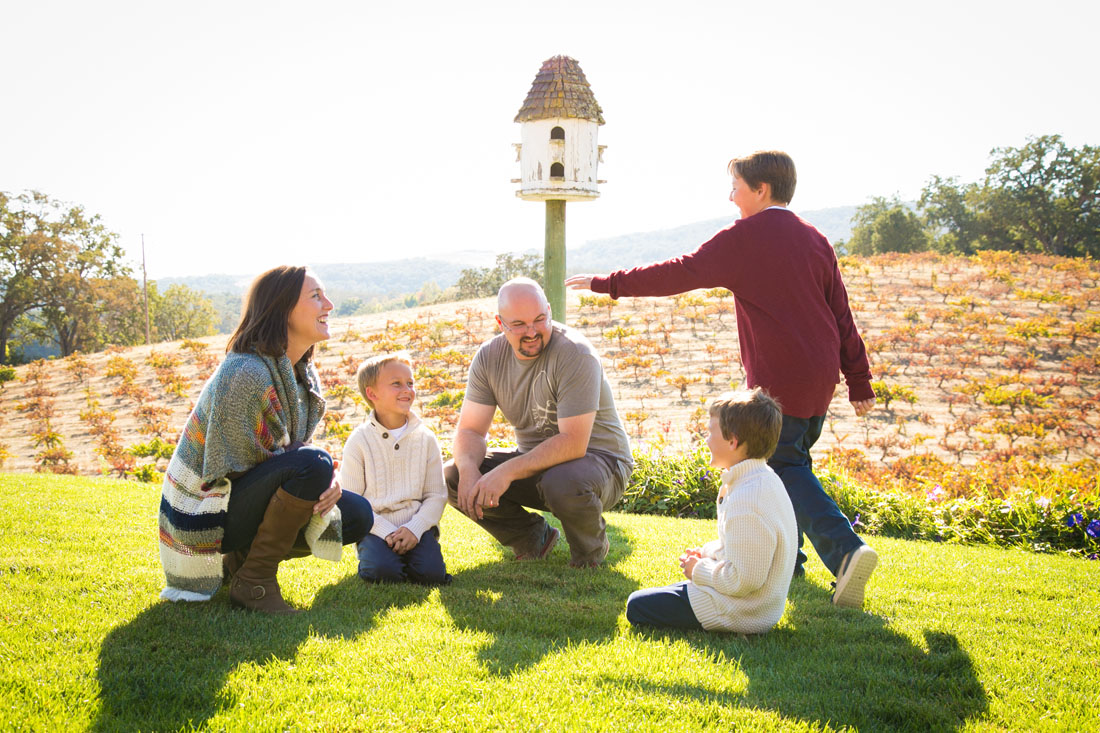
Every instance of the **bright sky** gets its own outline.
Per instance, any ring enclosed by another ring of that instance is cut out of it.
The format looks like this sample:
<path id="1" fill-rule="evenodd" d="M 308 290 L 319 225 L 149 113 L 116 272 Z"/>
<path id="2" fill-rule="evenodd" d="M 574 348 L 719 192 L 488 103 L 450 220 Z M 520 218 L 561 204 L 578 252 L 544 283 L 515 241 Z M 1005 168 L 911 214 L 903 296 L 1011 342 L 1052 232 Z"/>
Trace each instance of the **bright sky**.
<path id="1" fill-rule="evenodd" d="M 794 210 L 861 204 L 876 194 L 914 199 L 932 174 L 978 180 L 994 147 L 1023 145 L 1028 135 L 1060 133 L 1073 146 L 1100 144 L 1100 99 L 1094 70 L 1100 2 L 1034 1 L 805 2 L 547 0 L 543 2 L 327 2 L 0 0 L 0 62 L 5 73 L 0 111 L 0 191 L 35 189 L 98 214 L 137 260 L 144 233 L 150 277 L 221 272 L 252 274 L 279 263 L 371 261 L 470 250 L 511 251 L 543 246 L 543 205 L 514 197 L 520 127 L 512 122 L 543 60 L 559 53 L 578 59 L 604 112 L 601 199 L 567 205 L 567 244 L 737 214 L 728 200 L 727 159 L 761 148 L 783 148 L 794 156 L 800 175 Z"/>

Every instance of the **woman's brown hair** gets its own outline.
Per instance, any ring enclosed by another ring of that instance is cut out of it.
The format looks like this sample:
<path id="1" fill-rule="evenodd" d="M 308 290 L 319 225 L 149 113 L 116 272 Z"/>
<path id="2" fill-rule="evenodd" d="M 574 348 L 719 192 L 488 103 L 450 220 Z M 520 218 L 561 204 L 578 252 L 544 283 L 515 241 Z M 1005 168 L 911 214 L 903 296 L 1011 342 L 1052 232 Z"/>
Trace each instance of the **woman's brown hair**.
<path id="1" fill-rule="evenodd" d="M 226 352 L 253 353 L 275 357 L 285 355 L 288 345 L 288 323 L 290 314 L 299 300 L 307 271 L 305 266 L 278 266 L 261 274 L 252 282 L 243 304 L 240 322 L 228 342 Z M 311 359 L 313 351 L 312 345 L 302 357 L 307 361 Z"/>

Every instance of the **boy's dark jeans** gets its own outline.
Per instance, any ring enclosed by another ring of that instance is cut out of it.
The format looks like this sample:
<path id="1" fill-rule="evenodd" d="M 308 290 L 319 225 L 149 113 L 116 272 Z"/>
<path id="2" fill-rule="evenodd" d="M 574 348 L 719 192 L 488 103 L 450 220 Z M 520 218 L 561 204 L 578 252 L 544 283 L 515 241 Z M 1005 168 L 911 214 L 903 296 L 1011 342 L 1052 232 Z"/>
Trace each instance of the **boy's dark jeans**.
<path id="1" fill-rule="evenodd" d="M 334 471 L 332 459 L 326 451 L 312 446 L 305 446 L 272 457 L 233 480 L 226 520 L 222 551 L 227 553 L 249 547 L 257 532 L 271 498 L 279 488 L 301 499 L 316 501 L 331 484 Z M 368 501 L 361 496 L 344 491 L 337 503 L 342 515 L 342 540 L 344 544 L 358 543 L 373 527 L 373 513 Z"/>
<path id="2" fill-rule="evenodd" d="M 642 589 L 634 592 L 628 597 L 626 615 L 629 622 L 636 626 L 648 626 L 695 630 L 703 630 L 702 626 L 695 615 L 691 606 L 685 580 L 668 586 Z"/>
<path id="3" fill-rule="evenodd" d="M 372 582 L 411 582 L 425 584 L 445 584 L 449 581 L 438 538 L 439 527 L 432 527 L 423 533 L 416 546 L 402 556 L 389 547 L 385 540 L 373 534 L 367 534 L 358 545 L 359 568 L 358 573 L 362 579 Z"/>
<path id="4" fill-rule="evenodd" d="M 803 533 L 807 536 L 824 564 L 834 576 L 838 574 L 843 560 L 846 555 L 864 543 L 853 530 L 849 521 L 824 489 L 812 471 L 811 448 L 820 436 L 825 419 L 823 415 L 810 418 L 798 418 L 784 415 L 778 447 L 768 463 L 781 479 L 792 502 L 799 531 L 799 545 L 794 572 L 799 574 L 807 557 L 802 550 Z"/>

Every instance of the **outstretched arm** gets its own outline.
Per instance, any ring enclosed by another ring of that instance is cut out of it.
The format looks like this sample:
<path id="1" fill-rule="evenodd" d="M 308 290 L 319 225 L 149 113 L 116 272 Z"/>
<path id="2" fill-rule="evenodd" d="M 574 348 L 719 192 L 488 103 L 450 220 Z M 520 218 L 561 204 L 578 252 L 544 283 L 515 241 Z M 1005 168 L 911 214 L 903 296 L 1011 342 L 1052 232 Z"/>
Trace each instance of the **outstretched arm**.
<path id="1" fill-rule="evenodd" d="M 593 277 L 606 277 L 606 275 L 579 274 L 569 277 L 564 282 L 565 286 L 571 289 L 582 290 L 591 290 L 591 286 Z"/>

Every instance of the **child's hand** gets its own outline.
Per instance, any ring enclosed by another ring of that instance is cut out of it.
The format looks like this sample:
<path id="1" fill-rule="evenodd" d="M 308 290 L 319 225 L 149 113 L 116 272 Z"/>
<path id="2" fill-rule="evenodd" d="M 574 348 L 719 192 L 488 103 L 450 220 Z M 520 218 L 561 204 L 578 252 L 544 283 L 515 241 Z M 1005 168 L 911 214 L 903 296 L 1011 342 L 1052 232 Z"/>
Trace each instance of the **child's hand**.
<path id="1" fill-rule="evenodd" d="M 694 568 L 701 558 L 701 555 L 695 550 L 687 550 L 680 556 L 679 561 L 682 570 L 687 579 L 691 581 Z"/>
<path id="2" fill-rule="evenodd" d="M 386 541 L 390 548 L 399 555 L 403 555 L 415 547 L 418 543 L 418 539 L 408 528 L 403 526 L 398 529 L 386 537 Z"/>
<path id="3" fill-rule="evenodd" d="M 588 274 L 582 274 L 580 275 L 575 275 L 568 278 L 564 281 L 565 286 L 571 289 L 576 289 L 591 290 L 591 283 L 594 275 Z"/>
<path id="4" fill-rule="evenodd" d="M 876 398 L 869 398 L 869 399 L 858 401 L 852 401 L 851 403 L 855 411 L 857 417 L 861 417 L 869 412 L 876 405 Z"/>

